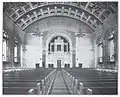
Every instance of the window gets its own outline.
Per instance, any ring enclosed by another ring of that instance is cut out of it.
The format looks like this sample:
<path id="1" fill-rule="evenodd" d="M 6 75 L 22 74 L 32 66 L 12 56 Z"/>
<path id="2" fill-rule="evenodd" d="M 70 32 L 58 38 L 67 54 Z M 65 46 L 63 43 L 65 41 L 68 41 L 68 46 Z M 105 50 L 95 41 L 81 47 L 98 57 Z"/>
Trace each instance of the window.
<path id="1" fill-rule="evenodd" d="M 15 39 L 14 51 L 14 62 L 18 62 L 18 43 Z"/>
<path id="2" fill-rule="evenodd" d="M 64 52 L 67 52 L 67 45 L 64 45 Z"/>
<path id="3" fill-rule="evenodd" d="M 100 39 L 100 42 L 98 46 L 98 59 L 101 64 L 103 61 L 103 48 L 102 39 Z"/>
<path id="4" fill-rule="evenodd" d="M 68 53 L 70 50 L 70 46 L 68 42 Z"/>
<path id="5" fill-rule="evenodd" d="M 110 62 L 114 61 L 114 54 L 115 56 L 114 47 L 114 31 L 111 32 L 113 33 L 110 33 L 108 40 L 108 52 L 109 60 Z"/>
<path id="6" fill-rule="evenodd" d="M 99 62 L 103 62 L 103 48 L 101 43 L 99 46 Z"/>
<path id="7" fill-rule="evenodd" d="M 54 52 L 54 45 L 52 45 L 52 52 Z"/>
<path id="8" fill-rule="evenodd" d="M 61 51 L 61 45 L 57 45 L 57 51 Z"/>
<path id="9" fill-rule="evenodd" d="M 50 42 L 49 44 L 48 50 L 50 53 Z"/>
<path id="10" fill-rule="evenodd" d="M 8 52 L 8 37 L 7 32 L 3 32 L 3 51 L 2 49 L 3 53 L 2 57 L 3 55 L 3 60 L 4 62 L 8 61 L 7 50 Z"/>

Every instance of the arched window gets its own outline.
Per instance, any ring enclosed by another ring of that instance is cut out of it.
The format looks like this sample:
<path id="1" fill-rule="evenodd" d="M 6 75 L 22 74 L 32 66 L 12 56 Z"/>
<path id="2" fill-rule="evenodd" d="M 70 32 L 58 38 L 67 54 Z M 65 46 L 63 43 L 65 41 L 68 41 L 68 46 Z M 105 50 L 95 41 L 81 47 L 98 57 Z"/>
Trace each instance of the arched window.
<path id="1" fill-rule="evenodd" d="M 52 52 L 54 52 L 54 45 L 52 45 Z"/>
<path id="2" fill-rule="evenodd" d="M 98 59 L 101 64 L 103 61 L 103 42 L 102 38 L 101 38 L 98 45 Z"/>
<path id="3" fill-rule="evenodd" d="M 15 37 L 14 51 L 14 62 L 18 62 L 18 42 Z"/>
<path id="4" fill-rule="evenodd" d="M 3 56 L 2 54 L 3 60 L 4 62 L 8 61 L 8 54 L 7 56 L 8 48 L 8 36 L 7 31 L 6 33 L 3 29 L 3 51 L 2 49 L 3 53 Z"/>
<path id="5" fill-rule="evenodd" d="M 61 51 L 61 45 L 57 45 L 57 51 Z"/>
<path id="6" fill-rule="evenodd" d="M 111 62 L 115 61 L 114 54 L 115 56 L 114 45 L 114 31 L 112 31 L 109 36 L 108 39 L 108 57 L 110 62 Z"/>
<path id="7" fill-rule="evenodd" d="M 64 37 L 60 36 L 57 36 L 53 38 L 50 42 L 48 46 L 48 49 L 49 53 L 52 52 L 69 52 L 70 51 L 70 47 L 69 43 Z"/>
<path id="8" fill-rule="evenodd" d="M 64 45 L 64 52 L 67 52 L 67 45 Z"/>

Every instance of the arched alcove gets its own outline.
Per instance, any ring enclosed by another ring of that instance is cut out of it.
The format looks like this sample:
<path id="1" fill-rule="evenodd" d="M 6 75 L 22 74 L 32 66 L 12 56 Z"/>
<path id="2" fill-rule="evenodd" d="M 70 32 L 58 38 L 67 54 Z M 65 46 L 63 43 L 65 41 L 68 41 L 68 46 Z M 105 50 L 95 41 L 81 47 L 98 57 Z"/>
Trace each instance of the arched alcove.
<path id="1" fill-rule="evenodd" d="M 64 68 L 65 66 L 65 64 L 69 64 L 69 67 L 72 67 L 72 48 L 73 50 L 71 38 L 66 34 L 61 32 L 62 33 L 59 33 L 51 34 L 46 41 L 46 67 L 49 67 L 49 64 L 54 64 L 54 67 L 57 68 L 58 66 L 57 65 L 57 61 L 60 60 L 61 60 L 61 67 Z M 65 42 L 69 44 L 69 51 L 68 52 L 64 52 L 63 49 L 65 48 L 63 48 L 59 45 L 57 46 L 60 46 L 62 49 L 61 48 L 59 52 L 56 47 L 56 51 L 55 52 L 51 52 L 51 49 L 49 52 L 49 45 L 52 41 L 53 43 L 53 40 L 56 44 L 58 44 L 62 43 L 61 44 Z M 54 41 L 59 41 L 57 42 Z M 54 59 L 53 61 L 51 60 Z"/>

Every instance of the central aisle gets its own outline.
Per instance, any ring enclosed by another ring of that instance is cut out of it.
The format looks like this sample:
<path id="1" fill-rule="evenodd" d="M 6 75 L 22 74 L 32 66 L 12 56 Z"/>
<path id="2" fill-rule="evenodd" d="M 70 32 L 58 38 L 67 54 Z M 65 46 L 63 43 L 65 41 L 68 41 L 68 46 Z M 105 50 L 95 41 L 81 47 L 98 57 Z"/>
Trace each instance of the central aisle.
<path id="1" fill-rule="evenodd" d="M 56 78 L 54 83 L 53 88 L 51 92 L 51 95 L 65 95 L 69 94 L 69 92 L 66 87 L 62 74 L 62 71 L 58 71 L 56 75 Z"/>

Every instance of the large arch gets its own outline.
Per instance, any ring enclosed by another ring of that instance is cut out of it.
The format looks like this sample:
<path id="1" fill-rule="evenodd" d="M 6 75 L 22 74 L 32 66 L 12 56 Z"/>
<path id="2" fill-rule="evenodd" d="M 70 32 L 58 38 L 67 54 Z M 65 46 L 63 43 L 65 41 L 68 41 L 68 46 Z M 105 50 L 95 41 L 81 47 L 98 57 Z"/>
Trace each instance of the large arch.
<path id="1" fill-rule="evenodd" d="M 71 36 L 69 36 L 66 34 L 62 32 L 61 33 L 59 32 L 57 33 L 51 33 L 51 34 L 46 37 L 48 37 L 46 41 L 46 46 L 45 47 L 47 51 L 48 49 L 49 42 L 53 39 L 51 38 L 53 38 L 57 36 L 61 36 L 67 39 L 70 44 L 71 51 L 73 47 L 72 45 L 72 41 L 70 37 Z"/>
<path id="2" fill-rule="evenodd" d="M 70 67 L 72 67 L 72 57 L 73 59 L 72 52 L 73 54 L 72 50 L 73 52 L 73 46 L 72 41 L 69 35 L 66 34 L 62 32 L 57 32 L 59 33 L 51 33 L 51 34 L 46 37 L 48 37 L 46 41 L 46 45 L 45 49 L 46 53 L 45 55 L 46 57 L 45 61 L 46 60 L 45 64 L 46 62 L 46 68 L 48 68 L 48 47 L 49 43 L 54 37 L 61 36 L 63 37 L 69 42 L 70 46 L 70 52 L 71 56 L 70 54 L 70 60 L 71 62 Z"/>
<path id="3" fill-rule="evenodd" d="M 79 2 L 42 2 L 44 3 L 40 2 L 36 3 L 35 5 L 31 2 L 27 3 L 26 5 L 26 3 L 22 5 L 22 9 L 20 8 L 18 8 L 18 10 L 11 10 L 14 9 L 16 9 L 14 6 L 12 9 L 10 8 L 9 9 L 13 12 L 11 16 L 10 14 L 10 18 L 23 30 L 30 25 L 38 20 L 48 17 L 55 16 L 63 16 L 73 18 L 78 20 L 84 23 L 94 30 L 98 27 L 98 26 L 103 24 L 104 18 L 106 18 L 107 17 L 102 18 L 102 16 L 106 11 L 110 11 L 111 10 L 107 9 L 103 12 L 104 9 L 102 10 L 98 13 L 97 12 L 93 7 L 92 11 L 89 7 L 89 6 L 94 5 L 96 4 L 93 2 L 84 2 L 84 4 L 83 4 Z M 110 4 L 108 4 L 111 9 L 115 12 L 116 12 L 115 8 L 110 6 L 112 5 Z M 7 12 L 7 8 L 6 9 L 6 13 L 9 14 L 11 13 Z M 7 4 L 5 5 L 7 6 Z M 101 5 L 100 7 L 102 7 Z M 27 8 L 29 9 L 26 9 Z M 19 13 L 20 12 L 22 13 Z"/>

